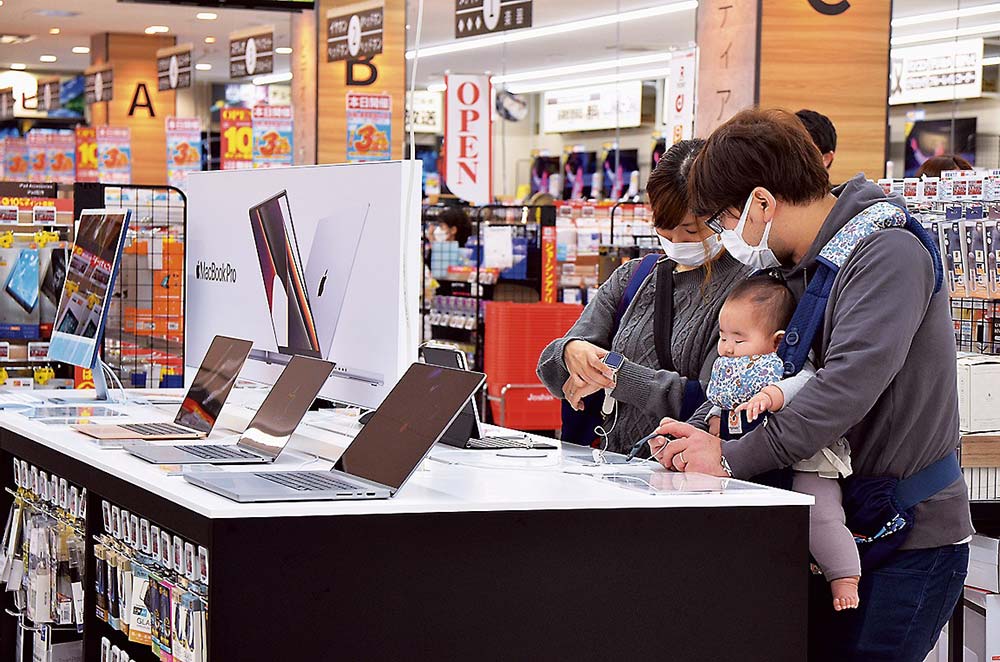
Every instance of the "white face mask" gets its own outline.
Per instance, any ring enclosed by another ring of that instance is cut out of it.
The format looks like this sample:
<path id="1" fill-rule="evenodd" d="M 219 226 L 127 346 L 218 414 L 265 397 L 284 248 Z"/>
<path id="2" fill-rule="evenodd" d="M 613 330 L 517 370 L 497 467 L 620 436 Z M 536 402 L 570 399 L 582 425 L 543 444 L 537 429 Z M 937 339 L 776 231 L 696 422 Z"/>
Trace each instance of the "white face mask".
<path id="1" fill-rule="evenodd" d="M 439 226 L 435 226 L 431 233 L 431 237 L 432 241 L 437 242 L 444 242 L 448 240 L 448 232 L 443 228 Z"/>
<path id="2" fill-rule="evenodd" d="M 713 259 L 720 254 L 724 247 L 719 237 L 714 234 L 701 242 L 679 242 L 675 243 L 658 234 L 659 242 L 665 255 L 679 265 L 690 267 L 700 266 Z"/>
<path id="3" fill-rule="evenodd" d="M 721 240 L 725 247 L 732 256 L 740 262 L 757 270 L 764 270 L 780 266 L 780 262 L 768 247 L 767 243 L 771 226 L 771 221 L 767 222 L 764 232 L 758 245 L 750 246 L 743 237 L 744 232 L 753 198 L 752 193 L 743 210 L 735 230 L 724 230 L 721 234 Z"/>

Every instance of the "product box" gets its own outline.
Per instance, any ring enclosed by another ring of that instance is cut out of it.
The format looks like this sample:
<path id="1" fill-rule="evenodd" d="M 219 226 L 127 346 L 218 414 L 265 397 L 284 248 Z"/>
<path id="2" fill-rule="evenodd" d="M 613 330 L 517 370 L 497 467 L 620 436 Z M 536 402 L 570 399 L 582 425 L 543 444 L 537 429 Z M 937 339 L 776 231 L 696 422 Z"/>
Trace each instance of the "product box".
<path id="1" fill-rule="evenodd" d="M 885 195 L 890 195 L 893 190 L 893 179 L 880 179 L 876 182 L 882 189 Z"/>
<path id="2" fill-rule="evenodd" d="M 963 201 L 968 199 L 969 184 L 969 180 L 965 178 L 957 178 L 952 181 L 952 199 L 958 201 Z"/>
<path id="3" fill-rule="evenodd" d="M 920 182 L 920 178 L 903 178 L 903 197 L 909 202 L 915 202 L 919 199 L 921 191 L 919 186 Z"/>
<path id="4" fill-rule="evenodd" d="M 1000 593 L 1000 540 L 975 533 L 970 544 L 970 553 L 968 573 L 965 583 L 968 587 L 991 593 Z"/>
<path id="5" fill-rule="evenodd" d="M 40 279 L 39 274 L 39 256 L 37 248 L 23 247 L 0 248 L 0 283 L 3 283 L 3 290 L 0 294 L 0 337 L 5 338 L 34 340 L 40 337 L 38 300 Z"/>
<path id="6" fill-rule="evenodd" d="M 988 220 L 983 225 L 984 241 L 987 263 L 987 276 L 990 287 L 990 294 L 991 298 L 1000 298 L 1000 223 L 995 220 Z"/>
<path id="7" fill-rule="evenodd" d="M 965 242 L 964 222 L 959 221 L 945 222 L 939 225 L 941 251 L 944 262 L 950 294 L 954 297 L 967 297 L 968 293 L 967 278 L 968 280 L 967 249 Z"/>
<path id="8" fill-rule="evenodd" d="M 969 295 L 974 298 L 989 299 L 991 295 L 990 282 L 989 278 L 985 242 L 985 225 L 983 221 L 965 221 L 965 238 L 967 250 L 968 278 L 967 290 Z"/>
<path id="9" fill-rule="evenodd" d="M 986 432 L 1000 430 L 1000 356 L 980 355 L 969 355 L 958 359 L 958 377 L 960 428 L 963 432 Z"/>
<path id="10" fill-rule="evenodd" d="M 937 201 L 939 194 L 939 178 L 933 177 L 924 178 L 920 183 L 920 198 L 924 201 Z"/>
<path id="11" fill-rule="evenodd" d="M 1000 595 L 973 588 L 965 588 L 963 597 L 964 613 L 964 659 L 981 661 L 1000 660 Z"/>

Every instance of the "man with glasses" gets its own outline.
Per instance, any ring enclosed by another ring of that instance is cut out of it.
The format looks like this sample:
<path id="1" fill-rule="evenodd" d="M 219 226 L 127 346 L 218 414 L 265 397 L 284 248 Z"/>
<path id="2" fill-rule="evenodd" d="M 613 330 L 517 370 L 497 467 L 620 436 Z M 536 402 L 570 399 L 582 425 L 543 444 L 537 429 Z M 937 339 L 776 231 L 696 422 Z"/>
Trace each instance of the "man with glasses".
<path id="1" fill-rule="evenodd" d="M 830 192 L 827 172 L 812 141 L 796 117 L 781 110 L 747 110 L 738 114 L 712 134 L 693 167 L 690 180 L 693 213 L 704 216 L 736 260 L 784 279 L 800 302 L 779 350 L 788 374 L 794 374 L 808 350 L 815 352 L 818 370 L 792 402 L 740 439 L 726 443 L 687 424 L 665 420 L 652 447 L 667 468 L 747 479 L 795 464 L 842 436 L 850 443 L 854 475 L 843 484 L 845 509 L 862 557 L 859 610 L 834 613 L 826 600 L 813 602 L 810 620 L 811 659 L 923 661 L 960 597 L 968 564 L 968 543 L 972 530 L 967 491 L 955 454 L 959 441 L 954 332 L 947 289 L 941 287 L 940 261 L 935 243 L 905 211 L 900 201 L 889 199 L 861 174 Z"/>

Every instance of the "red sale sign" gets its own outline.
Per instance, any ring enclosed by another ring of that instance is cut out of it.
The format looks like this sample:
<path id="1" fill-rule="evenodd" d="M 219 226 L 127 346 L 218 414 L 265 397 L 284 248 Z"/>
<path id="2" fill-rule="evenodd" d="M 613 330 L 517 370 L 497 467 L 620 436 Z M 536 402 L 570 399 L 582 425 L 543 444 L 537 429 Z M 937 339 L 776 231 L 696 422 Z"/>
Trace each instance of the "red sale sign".
<path id="1" fill-rule="evenodd" d="M 492 86 L 488 75 L 447 75 L 446 79 L 447 91 L 446 99 L 445 154 L 444 180 L 455 195 L 475 205 L 489 204 L 492 200 Z"/>

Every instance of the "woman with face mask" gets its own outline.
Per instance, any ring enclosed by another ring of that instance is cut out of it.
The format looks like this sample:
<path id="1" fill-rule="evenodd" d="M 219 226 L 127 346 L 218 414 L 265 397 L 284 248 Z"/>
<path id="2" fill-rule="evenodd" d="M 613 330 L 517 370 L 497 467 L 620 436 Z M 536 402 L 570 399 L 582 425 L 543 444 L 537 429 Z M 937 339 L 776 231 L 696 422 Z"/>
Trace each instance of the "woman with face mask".
<path id="1" fill-rule="evenodd" d="M 718 312 L 729 291 L 750 271 L 726 253 L 719 238 L 689 211 L 687 178 L 692 162 L 704 143 L 700 139 L 679 142 L 666 152 L 651 175 L 646 187 L 663 256 L 638 283 L 633 277 L 641 267 L 641 260 L 633 260 L 617 268 L 588 303 L 582 315 L 565 336 L 550 343 L 541 354 L 536 374 L 553 395 L 564 399 L 574 410 L 581 410 L 584 398 L 598 394 L 607 413 L 603 424 L 609 451 L 626 452 L 664 417 L 693 413 L 692 400 L 700 395 L 710 376 L 718 339 Z M 573 440 L 588 444 L 596 438 L 591 425 L 586 425 L 587 436 Z M 564 439 L 568 420 L 564 416 Z"/>

